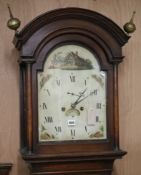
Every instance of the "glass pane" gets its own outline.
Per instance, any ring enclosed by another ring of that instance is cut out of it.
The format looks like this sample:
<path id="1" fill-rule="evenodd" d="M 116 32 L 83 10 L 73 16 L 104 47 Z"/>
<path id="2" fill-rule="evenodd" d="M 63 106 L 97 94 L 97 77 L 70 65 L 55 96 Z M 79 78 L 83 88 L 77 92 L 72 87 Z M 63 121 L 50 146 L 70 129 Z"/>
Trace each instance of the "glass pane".
<path id="1" fill-rule="evenodd" d="M 100 70 L 99 64 L 94 54 L 84 47 L 76 45 L 65 45 L 54 49 L 47 57 L 44 67 L 43 72 L 38 72 L 38 104 L 39 140 L 40 142 L 51 141 L 79 140 L 89 140 L 106 139 L 107 135 L 106 130 L 106 88 L 107 76 L 106 72 Z"/>

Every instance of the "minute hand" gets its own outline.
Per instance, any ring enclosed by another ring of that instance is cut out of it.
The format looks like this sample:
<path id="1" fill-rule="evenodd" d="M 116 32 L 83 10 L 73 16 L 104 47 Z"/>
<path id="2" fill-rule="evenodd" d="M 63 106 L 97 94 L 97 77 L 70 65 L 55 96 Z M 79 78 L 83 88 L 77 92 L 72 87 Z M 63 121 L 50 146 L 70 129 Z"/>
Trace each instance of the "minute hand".
<path id="1" fill-rule="evenodd" d="M 79 94 L 81 95 L 79 95 L 77 100 L 73 103 L 71 105 L 72 108 L 76 108 L 75 107 L 79 102 L 81 100 L 79 100 L 83 95 L 87 89 L 86 89 L 81 93 Z"/>
<path id="2" fill-rule="evenodd" d="M 85 97 L 79 100 L 78 100 L 71 105 L 75 108 L 77 104 L 78 104 L 82 101 L 86 99 L 86 98 L 90 96 L 90 94 Z"/>

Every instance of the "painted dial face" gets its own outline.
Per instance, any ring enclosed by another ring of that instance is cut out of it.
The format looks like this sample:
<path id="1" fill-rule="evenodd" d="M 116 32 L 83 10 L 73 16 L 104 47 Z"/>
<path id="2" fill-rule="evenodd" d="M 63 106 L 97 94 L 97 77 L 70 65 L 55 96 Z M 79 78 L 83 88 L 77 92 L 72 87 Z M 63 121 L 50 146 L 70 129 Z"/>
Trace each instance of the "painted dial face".
<path id="1" fill-rule="evenodd" d="M 54 141 L 79 140 L 90 140 L 105 139 L 107 138 L 106 119 L 106 89 L 107 75 L 105 71 L 101 71 L 97 60 L 94 54 L 87 49 L 81 46 L 75 45 L 65 45 L 57 48 L 52 51 L 48 56 L 44 65 L 44 68 L 42 72 L 38 72 L 38 119 L 39 127 L 38 125 L 39 142 Z"/>

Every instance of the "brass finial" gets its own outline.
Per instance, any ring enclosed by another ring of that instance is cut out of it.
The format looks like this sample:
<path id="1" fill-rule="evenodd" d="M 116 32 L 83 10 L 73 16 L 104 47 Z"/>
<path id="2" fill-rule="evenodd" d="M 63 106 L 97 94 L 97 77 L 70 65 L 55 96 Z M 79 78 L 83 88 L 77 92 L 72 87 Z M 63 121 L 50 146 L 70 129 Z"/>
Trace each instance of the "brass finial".
<path id="1" fill-rule="evenodd" d="M 18 31 L 17 30 L 20 26 L 21 22 L 18 18 L 14 18 L 10 7 L 8 3 L 7 5 L 8 9 L 10 17 L 10 18 L 7 23 L 7 27 L 11 29 L 12 30 Z"/>
<path id="2" fill-rule="evenodd" d="M 123 27 L 125 31 L 125 32 L 129 33 L 133 33 L 136 29 L 136 25 L 133 23 L 134 17 L 136 12 L 134 10 L 131 18 L 129 22 L 125 23 L 125 25 Z"/>

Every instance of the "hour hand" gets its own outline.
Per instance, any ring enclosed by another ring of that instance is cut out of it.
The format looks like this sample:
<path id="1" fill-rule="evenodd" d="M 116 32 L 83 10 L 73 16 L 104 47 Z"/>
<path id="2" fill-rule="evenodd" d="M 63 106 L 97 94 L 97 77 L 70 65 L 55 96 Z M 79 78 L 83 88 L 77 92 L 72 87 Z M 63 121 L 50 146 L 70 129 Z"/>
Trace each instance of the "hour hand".
<path id="1" fill-rule="evenodd" d="M 75 108 L 77 104 L 81 102 L 81 101 L 85 99 L 85 97 L 81 100 L 82 95 L 83 96 L 87 89 L 85 89 L 85 90 L 79 93 L 80 94 L 75 102 L 70 105 L 72 106 L 70 107 Z"/>
<path id="2" fill-rule="evenodd" d="M 77 104 L 78 104 L 87 98 L 89 95 L 88 95 L 83 98 L 79 100 L 78 100 L 72 104 L 71 105 L 72 108 L 75 108 Z"/>
<path id="3" fill-rule="evenodd" d="M 68 92 L 66 93 L 74 96 L 78 96 L 79 98 L 80 95 L 74 93 Z"/>
<path id="4" fill-rule="evenodd" d="M 83 90 L 85 91 L 79 92 L 79 94 L 76 94 L 72 92 L 68 92 L 66 93 L 71 95 L 80 97 L 84 95 L 84 94 L 87 89 Z"/>

